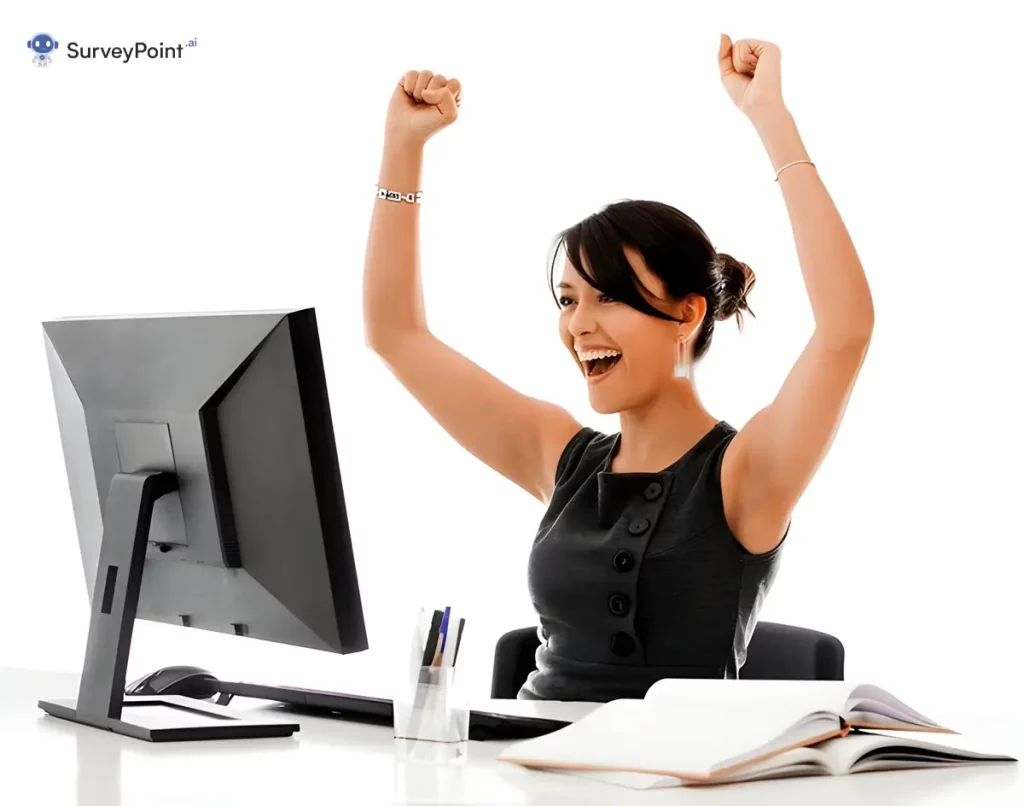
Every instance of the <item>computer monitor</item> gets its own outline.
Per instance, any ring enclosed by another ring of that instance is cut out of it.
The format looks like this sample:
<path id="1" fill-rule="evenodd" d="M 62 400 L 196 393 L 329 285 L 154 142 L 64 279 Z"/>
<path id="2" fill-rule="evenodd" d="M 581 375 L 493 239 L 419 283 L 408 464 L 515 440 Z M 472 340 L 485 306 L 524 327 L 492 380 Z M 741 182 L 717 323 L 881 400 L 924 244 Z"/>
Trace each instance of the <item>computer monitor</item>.
<path id="1" fill-rule="evenodd" d="M 364 651 L 368 645 L 314 308 L 278 311 L 69 318 L 43 322 L 45 344 L 79 543 L 92 611 L 78 699 L 40 701 L 39 706 L 50 715 L 149 740 L 167 740 L 290 735 L 298 724 L 244 719 L 212 703 L 181 698 L 124 697 L 126 669 L 135 617 L 341 653 Z"/>

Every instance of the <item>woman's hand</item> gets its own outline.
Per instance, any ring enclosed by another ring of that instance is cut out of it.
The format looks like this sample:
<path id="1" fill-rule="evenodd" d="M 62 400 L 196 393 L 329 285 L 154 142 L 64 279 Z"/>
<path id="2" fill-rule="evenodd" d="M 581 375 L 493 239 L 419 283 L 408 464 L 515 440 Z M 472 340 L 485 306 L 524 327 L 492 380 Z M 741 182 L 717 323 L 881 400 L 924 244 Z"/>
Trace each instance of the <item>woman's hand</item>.
<path id="1" fill-rule="evenodd" d="M 395 88 L 387 113 L 386 134 L 389 139 L 395 139 L 407 144 L 422 146 L 433 135 L 456 120 L 461 100 L 461 85 L 457 78 L 447 79 L 442 75 L 426 71 L 407 71 Z"/>
<path id="2" fill-rule="evenodd" d="M 718 56 L 722 82 L 731 99 L 744 114 L 753 121 L 757 116 L 784 108 L 781 85 L 781 53 L 778 46 L 769 42 L 753 39 L 742 39 L 733 44 L 728 35 L 722 33 Z"/>

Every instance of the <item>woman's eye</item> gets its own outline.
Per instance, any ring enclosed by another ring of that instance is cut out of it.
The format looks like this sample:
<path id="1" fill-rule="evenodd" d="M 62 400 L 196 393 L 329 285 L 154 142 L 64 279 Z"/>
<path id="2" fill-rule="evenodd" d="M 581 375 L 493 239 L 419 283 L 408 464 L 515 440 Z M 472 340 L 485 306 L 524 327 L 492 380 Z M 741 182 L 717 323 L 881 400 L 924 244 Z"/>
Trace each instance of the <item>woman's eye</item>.
<path id="1" fill-rule="evenodd" d="M 559 298 L 559 307 L 565 307 L 568 305 L 572 304 L 573 300 L 570 298 L 564 296 Z"/>
<path id="2" fill-rule="evenodd" d="M 605 294 L 601 294 L 599 297 L 599 301 L 605 303 L 610 303 L 615 302 L 615 299 Z"/>

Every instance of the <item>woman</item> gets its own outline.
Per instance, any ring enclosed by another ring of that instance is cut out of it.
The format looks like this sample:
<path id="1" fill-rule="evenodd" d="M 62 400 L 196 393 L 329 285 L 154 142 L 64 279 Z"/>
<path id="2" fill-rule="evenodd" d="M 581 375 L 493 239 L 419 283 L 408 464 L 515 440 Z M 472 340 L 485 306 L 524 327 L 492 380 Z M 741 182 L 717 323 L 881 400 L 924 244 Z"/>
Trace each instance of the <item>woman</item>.
<path id="1" fill-rule="evenodd" d="M 624 201 L 607 207 L 560 234 L 566 257 L 557 287 L 562 341 L 577 361 L 596 411 L 619 414 L 620 431 L 606 435 L 581 425 L 560 406 L 518 393 L 434 337 L 426 326 L 418 270 L 417 231 L 423 146 L 430 136 L 456 120 L 462 92 L 458 81 L 424 71 L 407 72 L 396 88 L 389 108 L 379 188 L 366 255 L 364 296 L 367 343 L 425 408 L 463 447 L 547 505 L 530 555 L 528 583 L 540 619 L 537 667 L 519 693 L 520 698 L 606 701 L 617 697 L 641 697 L 653 682 L 664 677 L 737 677 L 763 599 L 770 587 L 793 509 L 832 442 L 868 346 L 874 322 L 869 288 L 851 240 L 806 151 L 781 95 L 780 50 L 771 43 L 722 36 L 718 56 L 724 88 L 761 135 L 790 216 L 800 264 L 815 319 L 814 332 L 775 398 L 738 431 L 705 410 L 695 390 L 690 369 L 710 345 L 714 322 L 743 312 L 754 277 L 749 267 L 716 250 L 694 220 L 670 206 L 648 201 Z"/>

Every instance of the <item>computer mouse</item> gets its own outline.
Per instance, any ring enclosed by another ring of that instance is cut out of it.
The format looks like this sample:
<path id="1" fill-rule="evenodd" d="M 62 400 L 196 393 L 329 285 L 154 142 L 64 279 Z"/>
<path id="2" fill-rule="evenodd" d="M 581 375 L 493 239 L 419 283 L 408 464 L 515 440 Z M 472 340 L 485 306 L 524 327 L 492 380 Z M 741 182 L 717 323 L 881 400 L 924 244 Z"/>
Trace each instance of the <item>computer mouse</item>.
<path id="1" fill-rule="evenodd" d="M 189 666 L 173 666 L 160 669 L 144 676 L 127 686 L 125 691 L 126 695 L 177 695 L 201 699 L 213 697 L 217 693 L 215 684 L 217 680 L 213 674 L 201 668 Z"/>

